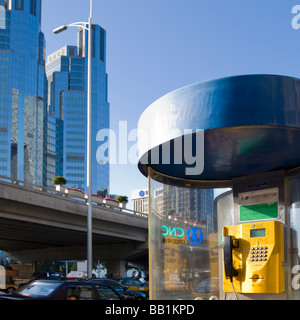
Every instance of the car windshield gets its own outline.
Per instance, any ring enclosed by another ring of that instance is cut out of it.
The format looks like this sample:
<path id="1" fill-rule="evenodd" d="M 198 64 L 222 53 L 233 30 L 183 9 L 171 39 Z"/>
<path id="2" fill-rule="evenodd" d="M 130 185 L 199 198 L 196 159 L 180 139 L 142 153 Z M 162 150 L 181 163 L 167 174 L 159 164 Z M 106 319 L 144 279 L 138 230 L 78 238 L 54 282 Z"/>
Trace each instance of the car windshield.
<path id="1" fill-rule="evenodd" d="M 210 281 L 208 280 L 207 280 L 200 282 L 197 286 L 197 288 L 205 288 L 209 286 L 210 285 Z"/>
<path id="2" fill-rule="evenodd" d="M 55 289 L 59 287 L 62 283 L 60 282 L 44 282 L 36 281 L 34 282 L 29 284 L 23 287 L 16 292 L 19 295 L 34 297 L 46 297 L 50 296 Z"/>
<path id="3" fill-rule="evenodd" d="M 121 283 L 126 286 L 128 285 L 129 286 L 142 286 L 142 284 L 139 280 L 135 279 L 123 279 Z"/>

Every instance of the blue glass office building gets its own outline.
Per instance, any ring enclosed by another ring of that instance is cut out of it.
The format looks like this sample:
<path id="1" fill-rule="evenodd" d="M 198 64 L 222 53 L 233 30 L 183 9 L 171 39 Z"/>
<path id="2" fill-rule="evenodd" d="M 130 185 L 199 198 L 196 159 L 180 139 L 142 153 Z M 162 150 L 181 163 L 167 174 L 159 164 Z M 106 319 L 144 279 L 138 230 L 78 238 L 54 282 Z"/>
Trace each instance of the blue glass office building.
<path id="1" fill-rule="evenodd" d="M 84 28 L 79 28 L 77 46 L 66 46 L 51 54 L 47 59 L 46 70 L 48 82 L 48 136 L 47 159 L 47 185 L 52 185 L 51 179 L 61 173 L 68 181 L 66 186 L 78 188 L 86 191 L 86 176 L 87 132 L 87 63 L 88 33 Z M 109 128 L 109 105 L 107 101 L 107 83 L 105 45 L 106 31 L 97 25 L 93 25 L 92 44 L 92 193 L 109 189 L 109 164 L 98 164 L 96 157 L 97 149 L 101 143 L 96 141 L 96 135 L 99 130 Z"/>
<path id="2" fill-rule="evenodd" d="M 46 86 L 45 63 L 45 44 L 44 35 L 41 31 L 41 0 L 0 0 L 0 175 L 9 176 L 32 183 L 43 185 L 45 181 L 45 169 L 46 161 L 45 157 L 46 111 Z"/>

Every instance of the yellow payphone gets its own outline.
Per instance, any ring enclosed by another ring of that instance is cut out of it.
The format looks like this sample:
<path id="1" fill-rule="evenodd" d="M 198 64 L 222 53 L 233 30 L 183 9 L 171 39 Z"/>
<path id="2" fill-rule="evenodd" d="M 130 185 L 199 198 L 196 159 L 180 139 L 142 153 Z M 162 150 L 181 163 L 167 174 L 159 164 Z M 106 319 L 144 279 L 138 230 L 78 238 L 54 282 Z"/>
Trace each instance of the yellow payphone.
<path id="1" fill-rule="evenodd" d="M 262 222 L 255 222 L 223 227 L 224 245 L 223 282 L 224 292 L 251 293 L 280 293 L 285 291 L 284 253 L 284 225 L 278 221 L 266 221 Z"/>

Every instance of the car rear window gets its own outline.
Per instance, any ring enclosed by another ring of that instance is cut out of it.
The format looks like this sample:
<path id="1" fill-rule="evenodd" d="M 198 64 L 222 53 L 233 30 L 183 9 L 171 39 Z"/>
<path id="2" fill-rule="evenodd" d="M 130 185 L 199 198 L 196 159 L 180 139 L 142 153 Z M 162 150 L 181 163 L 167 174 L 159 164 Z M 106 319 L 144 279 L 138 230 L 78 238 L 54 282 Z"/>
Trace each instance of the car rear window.
<path id="1" fill-rule="evenodd" d="M 55 289 L 56 289 L 62 284 L 58 282 L 46 282 L 48 283 L 42 282 L 37 281 L 32 283 L 31 283 L 19 289 L 17 293 L 24 296 L 37 297 L 47 297 L 51 295 Z"/>

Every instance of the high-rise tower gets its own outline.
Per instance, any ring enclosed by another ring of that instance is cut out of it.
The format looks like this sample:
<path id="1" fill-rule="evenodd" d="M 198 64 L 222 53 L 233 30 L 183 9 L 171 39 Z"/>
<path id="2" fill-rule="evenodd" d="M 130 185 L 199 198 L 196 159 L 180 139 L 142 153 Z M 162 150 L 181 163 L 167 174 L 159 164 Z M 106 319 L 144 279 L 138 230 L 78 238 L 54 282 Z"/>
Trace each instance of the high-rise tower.
<path id="1" fill-rule="evenodd" d="M 45 152 L 46 142 L 45 138 L 46 130 L 46 86 L 45 63 L 45 42 L 44 35 L 41 31 L 41 0 L 0 0 L 0 175 L 10 176 L 33 184 L 45 185 Z"/>
<path id="2" fill-rule="evenodd" d="M 48 81 L 48 137 L 52 142 L 48 144 L 47 157 L 47 184 L 51 186 L 51 179 L 60 173 L 68 180 L 67 186 L 79 188 L 86 191 L 87 119 L 87 63 L 88 33 L 84 28 L 79 28 L 77 46 L 66 46 L 48 56 L 46 70 Z M 96 154 L 99 143 L 95 140 L 98 130 L 109 128 L 109 105 L 107 101 L 107 83 L 105 42 L 106 44 L 106 31 L 97 25 L 92 25 L 92 193 L 109 189 L 109 164 L 98 164 Z"/>

